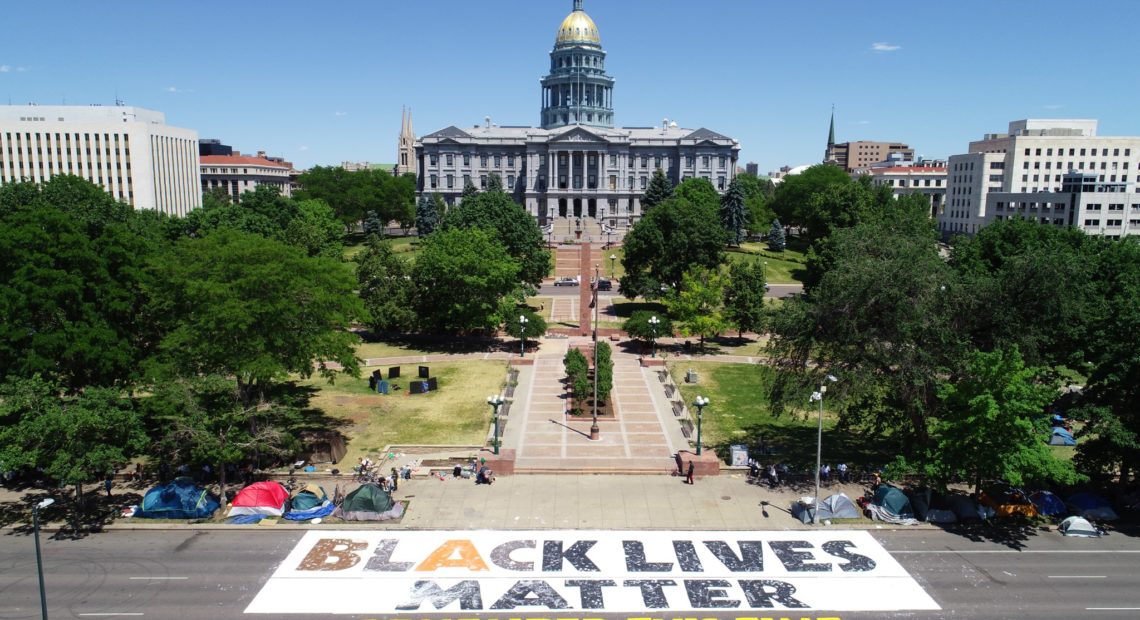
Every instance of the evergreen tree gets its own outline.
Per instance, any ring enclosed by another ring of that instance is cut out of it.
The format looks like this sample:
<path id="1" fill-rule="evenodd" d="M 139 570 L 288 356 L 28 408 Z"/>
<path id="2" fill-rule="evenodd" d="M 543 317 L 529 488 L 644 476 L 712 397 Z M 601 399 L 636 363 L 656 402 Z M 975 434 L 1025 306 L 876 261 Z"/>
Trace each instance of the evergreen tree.
<path id="1" fill-rule="evenodd" d="M 773 219 L 771 227 L 768 236 L 768 245 L 771 250 L 777 252 L 783 252 L 786 246 L 786 240 L 783 228 L 778 219 Z"/>
<path id="2" fill-rule="evenodd" d="M 745 206 L 745 195 L 739 182 L 734 178 L 731 182 L 725 194 L 721 199 L 720 214 L 721 221 L 728 235 L 728 240 L 731 245 L 739 246 L 748 217 L 748 213 Z"/>
<path id="3" fill-rule="evenodd" d="M 658 168 L 654 172 L 646 192 L 642 200 L 643 210 L 646 211 L 656 206 L 673 195 L 673 187 L 669 180 L 664 173 L 662 169 Z"/>
<path id="4" fill-rule="evenodd" d="M 380 219 L 379 214 L 375 211 L 368 211 L 364 219 L 362 227 L 365 236 L 370 236 L 374 235 L 383 236 L 384 232 L 384 226 Z"/>
<path id="5" fill-rule="evenodd" d="M 464 200 L 479 193 L 478 190 L 468 178 L 465 182 L 461 197 Z"/>
<path id="6" fill-rule="evenodd" d="M 502 179 L 498 173 L 492 173 L 489 177 L 487 191 L 490 192 L 504 192 L 504 188 Z"/>
<path id="7" fill-rule="evenodd" d="M 595 379 L 597 382 L 597 395 L 599 403 L 606 403 L 613 388 L 613 368 L 612 351 L 608 342 L 602 341 L 596 342 L 597 350 L 597 365 L 595 369 Z"/>
<path id="8" fill-rule="evenodd" d="M 424 237 L 430 234 L 435 230 L 439 223 L 440 215 L 436 210 L 432 200 L 426 195 L 421 195 L 416 208 L 416 227 L 419 236 Z"/>

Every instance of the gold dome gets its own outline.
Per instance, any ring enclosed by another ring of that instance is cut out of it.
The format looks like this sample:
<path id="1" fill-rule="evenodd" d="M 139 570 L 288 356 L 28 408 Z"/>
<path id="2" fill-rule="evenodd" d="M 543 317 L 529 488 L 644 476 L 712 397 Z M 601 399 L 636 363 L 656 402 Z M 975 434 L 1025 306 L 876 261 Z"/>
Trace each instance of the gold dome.
<path id="1" fill-rule="evenodd" d="M 576 9 L 565 18 L 560 26 L 556 40 L 556 44 L 584 43 L 600 45 L 600 37 L 594 21 L 582 10 Z"/>

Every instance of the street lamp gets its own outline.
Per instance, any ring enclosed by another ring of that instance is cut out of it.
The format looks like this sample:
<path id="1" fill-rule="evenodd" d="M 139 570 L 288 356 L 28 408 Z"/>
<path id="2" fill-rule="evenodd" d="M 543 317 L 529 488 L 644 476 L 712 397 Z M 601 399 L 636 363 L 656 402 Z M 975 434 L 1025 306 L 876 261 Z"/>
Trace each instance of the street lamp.
<path id="1" fill-rule="evenodd" d="M 500 395 L 496 394 L 488 397 L 486 402 L 493 408 L 493 415 L 494 431 L 493 446 L 494 454 L 498 456 L 500 447 L 499 432 L 499 408 L 504 403 L 504 399 Z"/>
<path id="2" fill-rule="evenodd" d="M 702 432 L 701 434 L 703 415 L 703 408 L 708 405 L 710 401 L 707 397 L 697 396 L 693 404 L 697 409 L 697 436 L 696 455 L 699 456 L 702 454 Z"/>
<path id="3" fill-rule="evenodd" d="M 657 331 L 657 327 L 660 321 L 654 314 L 648 321 L 651 327 L 653 336 L 652 341 L 652 354 L 651 356 L 655 358 Z"/>
<path id="4" fill-rule="evenodd" d="M 54 503 L 54 499 L 47 498 L 32 507 L 34 538 L 41 608 L 42 620 L 48 620 L 45 589 L 39 536 L 39 510 L 46 508 Z"/>
<path id="5" fill-rule="evenodd" d="M 611 279 L 615 279 L 615 268 L 616 254 L 612 254 L 608 257 L 611 263 Z"/>
<path id="6" fill-rule="evenodd" d="M 817 430 L 817 458 L 815 474 L 815 496 L 813 502 L 813 524 L 818 525 L 819 521 L 818 514 L 818 510 L 820 491 L 820 470 L 822 465 L 821 460 L 822 432 L 823 397 L 827 390 L 827 384 L 822 382 L 818 391 L 811 393 L 810 402 L 819 402 Z M 829 374 L 825 376 L 826 381 L 835 382 L 838 380 L 834 375 Z"/>
<path id="7" fill-rule="evenodd" d="M 525 315 L 519 315 L 520 331 L 520 358 L 525 357 L 525 334 L 526 324 L 529 322 Z"/>
<path id="8" fill-rule="evenodd" d="M 595 276 L 592 288 L 593 297 L 592 306 L 594 310 L 593 340 L 594 374 L 593 406 L 592 423 L 590 430 L 590 440 L 596 440 L 600 438 L 600 429 L 597 422 L 598 388 L 599 371 L 598 364 L 598 305 L 598 292 L 599 266 L 595 263 Z"/>

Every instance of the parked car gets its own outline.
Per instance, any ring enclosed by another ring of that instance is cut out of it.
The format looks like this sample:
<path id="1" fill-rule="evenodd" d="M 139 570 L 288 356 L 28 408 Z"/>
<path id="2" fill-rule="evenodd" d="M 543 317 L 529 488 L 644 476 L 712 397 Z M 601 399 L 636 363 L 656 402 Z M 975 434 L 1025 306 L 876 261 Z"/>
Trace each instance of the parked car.
<path id="1" fill-rule="evenodd" d="M 602 291 L 612 291 L 612 281 L 608 279 L 600 279 L 597 283 L 597 290 Z"/>
<path id="2" fill-rule="evenodd" d="M 579 285 L 578 281 L 576 277 L 560 277 L 555 280 L 554 286 L 577 286 Z"/>

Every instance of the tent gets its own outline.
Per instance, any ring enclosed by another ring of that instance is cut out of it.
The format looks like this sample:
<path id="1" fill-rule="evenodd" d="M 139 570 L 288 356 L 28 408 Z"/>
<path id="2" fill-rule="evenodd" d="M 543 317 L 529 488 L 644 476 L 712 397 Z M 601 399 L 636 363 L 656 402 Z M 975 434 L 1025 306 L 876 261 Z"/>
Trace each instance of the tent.
<path id="1" fill-rule="evenodd" d="M 1108 520 L 1114 520 L 1118 518 L 1117 514 L 1113 510 L 1109 502 L 1102 497 L 1091 493 L 1077 493 L 1068 498 L 1067 504 L 1071 512 L 1087 519 Z"/>
<path id="2" fill-rule="evenodd" d="M 979 498 L 979 502 L 983 505 L 993 509 L 996 517 L 1036 517 L 1038 513 L 1035 506 L 1028 499 L 1022 490 L 1004 486 L 993 486 L 983 491 Z"/>
<path id="3" fill-rule="evenodd" d="M 1045 516 L 1053 516 L 1063 514 L 1067 511 L 1063 501 L 1054 494 L 1048 491 L 1037 491 L 1030 495 L 1030 500 L 1037 509 L 1038 513 Z"/>
<path id="4" fill-rule="evenodd" d="M 903 516 L 913 516 L 913 509 L 909 500 L 903 491 L 897 487 L 886 484 L 880 484 L 876 490 L 874 495 L 873 504 L 881 507 L 896 515 Z"/>
<path id="5" fill-rule="evenodd" d="M 220 506 L 218 498 L 205 489 L 194 484 L 190 477 L 181 477 L 165 485 L 156 486 L 146 492 L 139 510 L 133 516 L 141 518 L 189 519 L 209 518 Z"/>
<path id="6" fill-rule="evenodd" d="M 329 499 L 323 488 L 318 485 L 310 483 L 296 492 L 291 499 L 290 510 L 301 512 L 311 510 Z"/>
<path id="7" fill-rule="evenodd" d="M 916 519 L 927 522 L 932 494 L 931 490 L 927 488 L 920 488 L 918 489 L 909 489 L 904 492 L 910 502 Z"/>
<path id="8" fill-rule="evenodd" d="M 947 495 L 945 499 L 947 507 L 955 516 L 958 521 L 975 521 L 982 518 L 982 513 L 976 501 L 970 496 L 963 493 L 953 493 Z"/>
<path id="9" fill-rule="evenodd" d="M 367 483 L 362 485 L 347 495 L 343 503 L 335 512 L 333 516 L 341 518 L 347 521 L 369 521 L 395 519 L 402 517 L 404 505 L 393 501 L 389 493 L 375 484 Z"/>
<path id="10" fill-rule="evenodd" d="M 234 499 L 228 516 L 248 515 L 282 516 L 289 493 L 280 483 L 269 481 L 255 482 L 241 490 Z"/>
<path id="11" fill-rule="evenodd" d="M 1086 537 L 1100 537 L 1100 532 L 1087 520 L 1078 516 L 1071 516 L 1062 521 L 1058 529 L 1063 536 Z"/>
<path id="12" fill-rule="evenodd" d="M 825 499 L 820 502 L 819 519 L 857 519 L 861 517 L 860 511 L 853 501 L 843 493 L 837 493 Z M 811 523 L 814 518 L 814 510 L 809 502 L 799 501 L 792 505 L 792 514 L 803 523 Z"/>
<path id="13" fill-rule="evenodd" d="M 1076 446 L 1077 442 L 1072 433 L 1060 426 L 1052 428 L 1052 435 L 1049 441 L 1049 445 Z"/>

